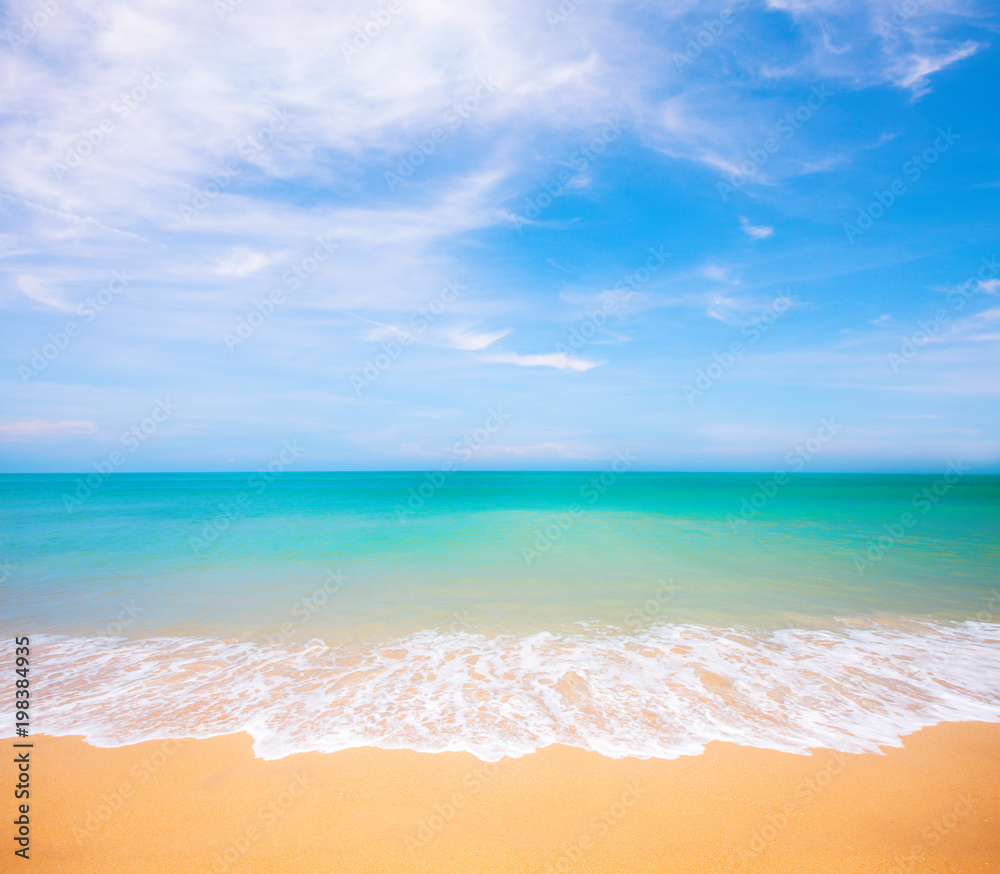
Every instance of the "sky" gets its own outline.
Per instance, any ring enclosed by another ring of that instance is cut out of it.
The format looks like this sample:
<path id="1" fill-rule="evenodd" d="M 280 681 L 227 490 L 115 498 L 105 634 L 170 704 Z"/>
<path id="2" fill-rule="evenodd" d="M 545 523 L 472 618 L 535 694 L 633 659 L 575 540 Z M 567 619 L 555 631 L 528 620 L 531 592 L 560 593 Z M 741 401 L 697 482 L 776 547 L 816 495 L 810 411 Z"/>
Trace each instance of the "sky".
<path id="1" fill-rule="evenodd" d="M 977 472 L 999 472 L 1000 194 L 998 10 L 985 0 L 728 0 L 722 3 L 481 0 L 265 4 L 259 0 L 14 0 L 0 9 L 0 383 L 0 471 L 13 472 L 340 470 L 580 469 L 941 472 L 955 462 Z"/>

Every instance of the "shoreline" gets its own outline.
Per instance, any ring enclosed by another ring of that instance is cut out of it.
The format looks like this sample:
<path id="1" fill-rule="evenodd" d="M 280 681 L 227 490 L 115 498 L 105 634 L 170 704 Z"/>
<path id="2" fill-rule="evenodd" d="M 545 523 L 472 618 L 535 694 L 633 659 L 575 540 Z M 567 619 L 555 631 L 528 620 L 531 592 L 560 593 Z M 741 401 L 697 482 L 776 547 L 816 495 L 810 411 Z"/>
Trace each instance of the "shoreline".
<path id="1" fill-rule="evenodd" d="M 254 758 L 249 734 L 147 742 L 115 748 L 92 747 L 77 736 L 1 740 L 10 786 L 17 780 L 13 743 L 31 742 L 30 863 L 34 872 L 217 872 L 391 872 L 470 871 L 872 872 L 1000 870 L 1000 723 L 959 722 L 937 724 L 903 738 L 903 747 L 857 755 L 817 749 L 807 756 L 718 742 L 708 744 L 703 754 L 672 759 L 611 759 L 582 749 L 554 745 L 517 759 L 486 763 L 467 753 L 422 753 L 366 747 L 333 753 L 302 753 L 271 761 Z M 5 853 L 12 853 L 16 801 L 7 791 L 2 807 Z"/>
<path id="2" fill-rule="evenodd" d="M 253 732 L 256 751 L 267 760 L 307 751 L 332 752 L 369 744 L 428 752 L 463 749 L 485 760 L 534 753 L 540 744 L 584 745 L 608 757 L 696 755 L 710 739 L 799 753 L 818 748 L 873 751 L 929 724 L 1000 718 L 1000 624 L 897 626 L 858 623 L 840 630 L 790 629 L 766 632 L 666 624 L 612 632 L 588 627 L 573 635 L 547 633 L 489 639 L 459 630 L 428 629 L 392 643 L 364 642 L 338 648 L 317 640 L 291 645 L 197 638 L 34 638 L 35 697 L 52 704 L 35 727 L 55 734 L 86 733 L 94 746 L 115 746 L 160 737 Z M 14 647 L 2 640 L 0 654 L 13 661 Z"/>

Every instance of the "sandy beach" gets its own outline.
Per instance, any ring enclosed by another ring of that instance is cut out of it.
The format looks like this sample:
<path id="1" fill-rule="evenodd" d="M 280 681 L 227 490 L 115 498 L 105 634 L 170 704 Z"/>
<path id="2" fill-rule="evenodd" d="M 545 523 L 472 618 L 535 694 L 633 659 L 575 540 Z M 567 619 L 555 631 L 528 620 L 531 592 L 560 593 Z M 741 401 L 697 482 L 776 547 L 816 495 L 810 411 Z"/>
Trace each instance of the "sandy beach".
<path id="1" fill-rule="evenodd" d="M 575 748 L 551 746 L 529 756 L 487 764 L 466 753 L 431 754 L 367 748 L 328 754 L 309 753 L 272 761 L 256 759 L 245 733 L 202 740 L 155 741 L 112 749 L 93 748 L 78 737 L 30 737 L 30 862 L 23 870 L 54 872 L 252 872 L 611 871 L 981 872 L 1000 867 L 1000 724 L 945 723 L 908 736 L 902 748 L 884 748 L 884 754 L 847 755 L 818 749 L 807 757 L 712 742 L 703 755 L 669 760 L 611 759 Z M 15 782 L 14 741 L 3 740 L 4 772 Z M 4 792 L 3 816 L 8 834 L 15 815 L 12 793 Z M 5 870 L 20 870 L 9 836 L 5 838 Z"/>

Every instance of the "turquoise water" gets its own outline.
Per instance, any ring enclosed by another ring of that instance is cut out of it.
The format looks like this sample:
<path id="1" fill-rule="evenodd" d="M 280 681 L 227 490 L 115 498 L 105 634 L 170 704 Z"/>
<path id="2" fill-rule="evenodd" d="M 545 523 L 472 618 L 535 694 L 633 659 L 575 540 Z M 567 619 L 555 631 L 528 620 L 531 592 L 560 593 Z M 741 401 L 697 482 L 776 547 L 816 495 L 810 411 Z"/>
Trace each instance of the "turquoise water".
<path id="1" fill-rule="evenodd" d="M 7 649 L 14 635 L 31 634 L 50 662 L 48 703 L 35 714 L 52 733 L 86 733 L 96 743 L 123 743 L 149 736 L 250 730 L 262 756 L 371 743 L 420 749 L 469 749 L 486 758 L 518 754 L 558 740 L 619 755 L 677 755 L 718 737 L 797 751 L 815 745 L 863 749 L 940 718 L 996 718 L 1000 713 L 1000 476 L 798 475 L 777 483 L 769 475 L 606 473 L 345 473 L 92 475 L 4 475 L 0 631 Z M 268 703 L 276 683 L 311 716 L 287 726 Z M 192 684 L 202 683 L 205 701 L 196 718 L 167 711 L 174 694 L 192 702 Z M 129 700 L 112 726 L 95 704 L 103 694 Z"/>

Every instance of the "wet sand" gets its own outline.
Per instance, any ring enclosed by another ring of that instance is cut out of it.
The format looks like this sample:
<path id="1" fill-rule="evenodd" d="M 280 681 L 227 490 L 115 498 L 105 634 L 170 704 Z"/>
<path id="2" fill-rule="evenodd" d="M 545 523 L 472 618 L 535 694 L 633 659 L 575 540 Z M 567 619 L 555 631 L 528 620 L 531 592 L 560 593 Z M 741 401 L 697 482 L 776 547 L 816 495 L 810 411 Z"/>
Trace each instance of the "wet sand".
<path id="1" fill-rule="evenodd" d="M 712 742 L 703 755 L 670 760 L 611 759 L 574 748 L 554 746 L 524 757 L 488 765 L 465 753 L 432 754 L 366 748 L 330 754 L 307 753 L 269 762 L 253 758 L 250 738 L 244 734 L 201 740 L 157 741 L 113 749 L 95 748 L 74 737 L 32 737 L 30 752 L 30 862 L 13 857 L 15 801 L 9 787 L 2 792 L 3 870 L 76 874 L 130 872 L 538 872 L 964 872 L 1000 871 L 1000 724 L 955 723 L 926 728 L 879 754 L 846 755 L 817 749 L 810 757 Z M 13 740 L 2 740 L 4 784 L 16 783 Z"/>

